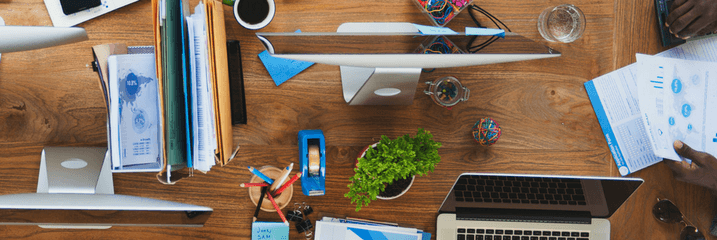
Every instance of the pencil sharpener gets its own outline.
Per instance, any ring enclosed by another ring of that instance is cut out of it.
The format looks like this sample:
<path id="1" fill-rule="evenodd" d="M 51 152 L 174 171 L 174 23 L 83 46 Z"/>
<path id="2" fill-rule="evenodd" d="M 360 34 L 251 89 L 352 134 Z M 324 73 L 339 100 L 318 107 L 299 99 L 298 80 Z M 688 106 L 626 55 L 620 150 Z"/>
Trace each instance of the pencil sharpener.
<path id="1" fill-rule="evenodd" d="M 326 166 L 325 162 L 325 139 L 322 130 L 301 130 L 298 134 L 299 155 L 301 163 L 301 173 L 302 171 L 301 181 L 302 191 L 305 196 L 320 196 L 325 195 L 325 180 L 326 174 L 325 170 Z"/>
<path id="2" fill-rule="evenodd" d="M 423 92 L 430 96 L 433 101 L 437 104 L 445 108 L 449 109 L 453 106 L 462 101 L 468 100 L 470 91 L 459 82 L 457 78 L 450 76 L 440 78 L 432 82 L 426 82 L 428 88 Z"/>

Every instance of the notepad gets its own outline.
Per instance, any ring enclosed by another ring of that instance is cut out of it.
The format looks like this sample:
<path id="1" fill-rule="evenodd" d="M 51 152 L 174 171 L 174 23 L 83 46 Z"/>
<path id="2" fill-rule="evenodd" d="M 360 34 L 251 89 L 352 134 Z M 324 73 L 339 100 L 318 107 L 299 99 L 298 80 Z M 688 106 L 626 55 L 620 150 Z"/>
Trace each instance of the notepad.
<path id="1" fill-rule="evenodd" d="M 426 25 L 413 24 L 419 31 L 421 34 L 426 35 L 452 35 L 457 34 L 457 33 L 449 28 L 445 27 L 425 26 Z"/>
<path id="2" fill-rule="evenodd" d="M 271 56 L 268 51 L 265 50 L 258 55 L 260 59 L 274 81 L 277 87 L 278 86 L 296 75 L 315 63 L 310 62 L 288 59 L 280 58 Z M 295 32 L 301 32 L 299 29 Z"/>
<path id="3" fill-rule="evenodd" d="M 289 232 L 289 227 L 282 222 L 257 222 L 252 222 L 252 240 L 288 240 Z"/>

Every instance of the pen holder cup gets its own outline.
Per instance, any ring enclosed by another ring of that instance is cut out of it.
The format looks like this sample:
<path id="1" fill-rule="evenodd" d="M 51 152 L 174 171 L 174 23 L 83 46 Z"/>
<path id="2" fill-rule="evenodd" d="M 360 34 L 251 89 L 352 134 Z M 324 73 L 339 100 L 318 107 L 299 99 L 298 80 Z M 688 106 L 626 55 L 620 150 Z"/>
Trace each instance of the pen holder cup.
<path id="1" fill-rule="evenodd" d="M 273 198 L 276 202 L 280 209 L 284 209 L 288 205 L 292 198 L 293 194 L 293 186 L 288 186 L 280 195 Z M 265 166 L 258 170 L 268 177 L 272 179 L 276 179 L 280 177 L 282 171 L 278 168 L 271 166 Z M 261 187 L 250 187 L 248 189 L 250 198 L 254 205 L 256 206 L 261 195 Z M 266 196 L 262 202 L 261 210 L 268 212 L 276 212 L 270 200 Z M 253 175 L 249 182 L 252 183 L 260 183 L 264 182 L 262 179 L 255 175 Z"/>

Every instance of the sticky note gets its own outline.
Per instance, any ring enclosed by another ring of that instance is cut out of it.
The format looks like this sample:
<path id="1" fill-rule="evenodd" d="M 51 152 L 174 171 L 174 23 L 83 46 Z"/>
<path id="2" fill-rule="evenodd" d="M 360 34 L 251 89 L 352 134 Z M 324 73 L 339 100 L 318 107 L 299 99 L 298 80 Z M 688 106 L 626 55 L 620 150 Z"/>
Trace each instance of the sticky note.
<path id="1" fill-rule="evenodd" d="M 289 234 L 289 227 L 282 222 L 261 222 L 257 221 L 252 223 L 252 240 L 288 240 Z"/>
<path id="2" fill-rule="evenodd" d="M 274 82 L 278 86 L 286 81 L 304 70 L 314 64 L 313 62 L 310 62 L 295 60 L 274 57 L 265 50 L 258 55 L 263 64 L 269 73 Z M 300 33 L 300 30 L 295 31 Z"/>
<path id="3" fill-rule="evenodd" d="M 465 32 L 466 35 L 487 36 L 497 36 L 503 38 L 505 38 L 505 32 L 503 29 L 483 28 L 466 27 Z"/>
<path id="4" fill-rule="evenodd" d="M 449 28 L 443 27 L 428 26 L 416 24 L 413 24 L 422 34 L 427 35 L 449 35 L 456 34 L 458 33 L 454 31 Z"/>

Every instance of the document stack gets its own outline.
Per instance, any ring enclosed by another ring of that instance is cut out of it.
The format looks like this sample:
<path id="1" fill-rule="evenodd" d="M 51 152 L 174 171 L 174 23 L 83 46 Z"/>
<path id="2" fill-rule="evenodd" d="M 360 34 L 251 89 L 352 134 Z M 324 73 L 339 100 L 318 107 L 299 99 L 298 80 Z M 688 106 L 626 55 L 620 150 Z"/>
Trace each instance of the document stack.
<path id="1" fill-rule="evenodd" d="M 189 0 L 152 0 L 152 7 L 154 16 L 155 56 L 161 106 L 161 121 L 165 124 L 163 129 L 165 163 L 157 176 L 160 181 L 170 183 L 193 173 L 195 169 L 202 172 L 207 172 L 216 163 L 224 165 L 232 159 L 237 150 L 232 151 L 233 145 L 232 134 L 229 77 L 227 58 L 226 37 L 222 4 L 212 1 L 200 2 L 194 9 L 194 14 L 189 14 Z M 173 170 L 189 168 L 189 172 L 178 172 Z"/>
<path id="2" fill-rule="evenodd" d="M 223 166 L 234 157 L 231 124 L 230 94 L 223 11 L 220 4 L 210 1 L 197 5 L 193 14 L 189 14 L 188 1 L 176 0 L 153 0 L 155 46 L 136 48 L 118 44 L 109 44 L 92 47 L 96 58 L 95 65 L 100 75 L 101 84 L 109 110 L 108 131 L 108 144 L 111 151 L 113 172 L 158 172 L 158 180 L 167 184 L 171 184 L 182 178 L 193 175 L 194 170 L 206 173 L 217 163 Z"/>
<path id="3" fill-rule="evenodd" d="M 717 37 L 694 40 L 652 56 L 637 55 L 638 62 L 629 65 L 589 81 L 584 84 L 597 117 L 620 174 L 624 176 L 659 162 L 664 158 L 675 160 L 681 160 L 674 151 L 672 145 L 674 140 L 681 140 L 696 150 L 705 151 L 712 154 L 717 154 L 717 127 L 713 123 L 717 117 L 712 110 L 717 102 L 714 92 L 715 73 L 710 74 L 717 66 Z"/>
<path id="4" fill-rule="evenodd" d="M 343 239 L 346 240 L 368 240 L 375 239 L 398 240 L 431 240 L 431 234 L 418 229 L 413 228 L 399 227 L 398 224 L 373 221 L 364 219 L 323 217 L 321 221 L 316 221 L 316 225 L 315 240 Z"/>

